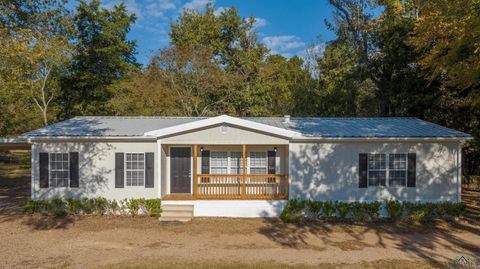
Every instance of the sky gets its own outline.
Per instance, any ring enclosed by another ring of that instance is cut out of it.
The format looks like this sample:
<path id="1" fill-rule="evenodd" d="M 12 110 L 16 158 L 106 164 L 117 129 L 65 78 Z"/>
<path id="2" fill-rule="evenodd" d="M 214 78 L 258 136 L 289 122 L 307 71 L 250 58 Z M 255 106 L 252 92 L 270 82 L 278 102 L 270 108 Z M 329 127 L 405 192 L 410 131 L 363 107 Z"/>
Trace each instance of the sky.
<path id="1" fill-rule="evenodd" d="M 238 10 L 240 15 L 244 17 L 252 16 L 256 18 L 256 30 L 261 41 L 274 53 L 283 54 L 286 58 L 295 55 L 304 56 L 306 49 L 311 48 L 316 52 L 321 52 L 325 42 L 334 38 L 333 33 L 328 30 L 323 19 L 331 20 L 332 10 L 326 0 L 191 0 L 102 0 L 104 7 L 109 8 L 122 2 L 126 5 L 129 12 L 136 14 L 137 19 L 129 34 L 129 38 L 137 40 L 137 59 L 141 64 L 146 65 L 154 54 L 160 49 L 168 46 L 169 42 L 168 32 L 171 21 L 175 21 L 185 8 L 202 10 L 208 2 L 214 4 L 217 13 L 223 9 L 235 6 Z"/>

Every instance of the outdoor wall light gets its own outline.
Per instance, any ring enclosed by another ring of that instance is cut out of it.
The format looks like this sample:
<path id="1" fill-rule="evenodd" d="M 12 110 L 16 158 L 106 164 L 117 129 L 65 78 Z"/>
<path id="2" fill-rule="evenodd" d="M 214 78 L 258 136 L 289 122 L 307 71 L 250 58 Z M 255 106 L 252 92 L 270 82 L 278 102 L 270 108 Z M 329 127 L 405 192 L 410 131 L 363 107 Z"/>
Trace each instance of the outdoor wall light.
<path id="1" fill-rule="evenodd" d="M 277 147 L 274 147 L 274 152 L 277 152 Z"/>
<path id="2" fill-rule="evenodd" d="M 200 151 L 203 152 L 204 148 L 202 147 L 200 147 Z"/>

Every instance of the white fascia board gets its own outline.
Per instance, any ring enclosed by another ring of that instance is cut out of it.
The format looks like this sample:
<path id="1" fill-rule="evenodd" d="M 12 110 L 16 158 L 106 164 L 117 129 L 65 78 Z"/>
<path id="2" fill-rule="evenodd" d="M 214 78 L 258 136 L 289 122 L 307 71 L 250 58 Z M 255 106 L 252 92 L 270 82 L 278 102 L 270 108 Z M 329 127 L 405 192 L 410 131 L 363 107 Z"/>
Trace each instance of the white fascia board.
<path id="1" fill-rule="evenodd" d="M 29 140 L 27 138 L 23 137 L 18 137 L 16 138 L 0 138 L 0 143 L 4 143 L 6 144 L 10 143 L 14 144 L 18 143 L 22 144 L 29 143 Z"/>
<path id="2" fill-rule="evenodd" d="M 290 138 L 301 135 L 300 133 L 293 131 L 264 124 L 251 121 L 230 116 L 226 115 L 222 115 L 216 117 L 200 120 L 193 122 L 165 128 L 160 129 L 144 133 L 145 136 L 149 136 L 162 137 L 178 133 L 185 132 L 206 127 L 222 124 L 227 124 L 231 125 L 259 131 L 280 136 Z"/>
<path id="3" fill-rule="evenodd" d="M 426 142 L 430 141 L 443 142 L 462 142 L 473 139 L 472 137 L 312 137 L 298 136 L 293 138 L 291 142 Z"/>
<path id="4" fill-rule="evenodd" d="M 57 142 L 55 141 L 64 142 L 73 141 L 77 142 L 86 141 L 97 141 L 101 142 L 106 141 L 110 141 L 127 142 L 131 141 L 146 142 L 156 141 L 157 139 L 156 137 L 148 136 L 35 136 L 29 138 L 29 142 Z"/>

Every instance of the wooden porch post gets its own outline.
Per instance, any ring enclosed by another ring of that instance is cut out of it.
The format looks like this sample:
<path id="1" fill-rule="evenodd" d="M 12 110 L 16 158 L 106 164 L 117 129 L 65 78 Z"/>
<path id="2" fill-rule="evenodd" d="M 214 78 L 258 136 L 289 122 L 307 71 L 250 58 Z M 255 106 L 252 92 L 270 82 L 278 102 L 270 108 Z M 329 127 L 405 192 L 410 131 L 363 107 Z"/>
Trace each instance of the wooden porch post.
<path id="1" fill-rule="evenodd" d="M 193 195 L 195 199 L 197 196 L 198 181 L 197 176 L 197 161 L 198 157 L 197 150 L 197 144 L 194 144 L 193 149 Z"/>
<path id="2" fill-rule="evenodd" d="M 242 146 L 242 196 L 245 197 L 246 197 L 246 146 L 244 143 Z"/>

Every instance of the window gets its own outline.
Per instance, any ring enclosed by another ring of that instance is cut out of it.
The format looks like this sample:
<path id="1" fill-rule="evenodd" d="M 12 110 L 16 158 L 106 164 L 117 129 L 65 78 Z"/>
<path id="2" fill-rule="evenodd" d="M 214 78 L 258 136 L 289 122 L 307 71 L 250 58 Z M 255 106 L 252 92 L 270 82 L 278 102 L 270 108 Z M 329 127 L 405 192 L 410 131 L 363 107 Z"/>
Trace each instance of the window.
<path id="1" fill-rule="evenodd" d="M 407 172 L 407 158 L 406 154 L 389 154 L 389 169 L 388 174 L 389 182 L 389 186 L 406 186 Z"/>
<path id="2" fill-rule="evenodd" d="M 126 186 L 144 186 L 145 176 L 145 153 L 125 153 L 126 171 Z"/>
<path id="3" fill-rule="evenodd" d="M 368 157 L 368 185 L 371 186 L 385 186 L 386 184 L 386 172 L 387 174 L 386 165 L 387 161 L 386 160 L 386 154 L 369 154 Z"/>
<path id="4" fill-rule="evenodd" d="M 69 153 L 49 153 L 50 179 L 50 183 L 52 187 L 67 187 L 69 178 Z"/>
<path id="5" fill-rule="evenodd" d="M 407 176 L 407 154 L 403 153 L 397 153 L 393 154 L 368 154 L 368 186 L 386 186 L 393 187 L 406 186 Z"/>
<path id="6" fill-rule="evenodd" d="M 211 151 L 210 162 L 210 173 L 213 174 L 227 174 L 228 172 L 228 153 L 226 152 L 213 151 L 212 153 Z"/>
<path id="7" fill-rule="evenodd" d="M 267 153 L 265 152 L 250 152 L 250 174 L 266 174 L 267 172 Z"/>
<path id="8" fill-rule="evenodd" d="M 242 152 L 230 152 L 230 174 L 241 174 L 243 173 L 242 168 L 242 164 L 243 160 L 242 159 Z"/>

